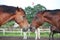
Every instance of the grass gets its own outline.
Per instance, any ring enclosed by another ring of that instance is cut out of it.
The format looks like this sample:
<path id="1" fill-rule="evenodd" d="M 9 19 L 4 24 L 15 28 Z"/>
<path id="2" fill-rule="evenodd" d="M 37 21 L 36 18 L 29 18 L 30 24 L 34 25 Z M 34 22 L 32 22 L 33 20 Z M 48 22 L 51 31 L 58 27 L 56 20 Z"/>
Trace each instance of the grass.
<path id="1" fill-rule="evenodd" d="M 20 34 L 22 33 L 12 32 L 14 33 L 5 33 L 5 35 L 2 34 L 4 33 L 0 32 L 0 36 L 22 36 L 24 36 Z M 41 37 L 49 37 L 49 33 L 47 32 L 43 32 L 45 33 L 41 33 Z M 35 33 L 30 33 L 30 37 L 35 37 Z M 53 36 L 57 38 L 58 37 L 59 39 L 60 35 L 60 34 L 56 34 Z M 28 33 L 27 35 L 29 36 Z"/>
<path id="2" fill-rule="evenodd" d="M 47 32 L 43 33 L 41 33 L 41 37 L 49 37 L 49 33 Z M 54 37 L 59 38 L 60 36 L 60 34 L 54 34 Z"/>

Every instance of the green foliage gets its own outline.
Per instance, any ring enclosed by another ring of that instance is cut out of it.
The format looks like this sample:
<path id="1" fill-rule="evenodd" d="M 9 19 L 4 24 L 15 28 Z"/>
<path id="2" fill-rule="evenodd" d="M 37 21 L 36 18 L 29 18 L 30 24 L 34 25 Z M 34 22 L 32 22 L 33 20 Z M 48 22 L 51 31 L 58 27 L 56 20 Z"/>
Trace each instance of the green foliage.
<path id="1" fill-rule="evenodd" d="M 15 21 L 10 21 L 5 24 L 1 26 L 2 28 L 9 27 L 14 25 Z"/>
<path id="2" fill-rule="evenodd" d="M 31 7 L 29 6 L 25 8 L 26 16 L 29 22 L 29 24 L 32 20 L 32 14 L 30 13 L 32 13 L 34 9 Z"/>
<path id="3" fill-rule="evenodd" d="M 30 24 L 32 20 L 35 15 L 38 11 L 46 10 L 47 9 L 43 6 L 39 4 L 38 4 L 34 6 L 33 7 L 33 8 L 29 6 L 25 8 L 26 16 L 28 20 L 28 21 Z"/>
<path id="4" fill-rule="evenodd" d="M 52 25 L 46 22 L 42 25 L 44 28 L 50 28 L 48 27 Z"/>
<path id="5" fill-rule="evenodd" d="M 38 4 L 34 6 L 34 10 L 37 12 L 40 11 L 45 10 L 47 9 L 43 6 L 39 4 Z"/>

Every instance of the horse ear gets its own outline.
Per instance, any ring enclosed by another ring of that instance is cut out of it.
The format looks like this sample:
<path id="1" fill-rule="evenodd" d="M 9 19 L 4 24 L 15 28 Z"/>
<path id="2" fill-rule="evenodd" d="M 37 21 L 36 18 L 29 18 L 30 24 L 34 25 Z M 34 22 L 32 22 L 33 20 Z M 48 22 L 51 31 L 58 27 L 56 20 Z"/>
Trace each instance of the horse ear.
<path id="1" fill-rule="evenodd" d="M 17 9 L 19 8 L 18 6 Z"/>
<path id="2" fill-rule="evenodd" d="M 17 7 L 18 12 L 19 11 L 19 7 Z"/>

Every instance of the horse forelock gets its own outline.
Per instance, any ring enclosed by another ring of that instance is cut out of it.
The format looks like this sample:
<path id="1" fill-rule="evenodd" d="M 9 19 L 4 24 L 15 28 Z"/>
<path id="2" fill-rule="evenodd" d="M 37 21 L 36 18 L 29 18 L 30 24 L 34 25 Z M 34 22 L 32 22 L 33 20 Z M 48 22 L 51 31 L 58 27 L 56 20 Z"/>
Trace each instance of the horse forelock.
<path id="1" fill-rule="evenodd" d="M 25 14 L 25 11 L 21 8 L 20 8 L 23 13 Z"/>
<path id="2" fill-rule="evenodd" d="M 26 15 L 24 9 L 20 8 L 17 7 L 17 11 L 22 12 Z"/>

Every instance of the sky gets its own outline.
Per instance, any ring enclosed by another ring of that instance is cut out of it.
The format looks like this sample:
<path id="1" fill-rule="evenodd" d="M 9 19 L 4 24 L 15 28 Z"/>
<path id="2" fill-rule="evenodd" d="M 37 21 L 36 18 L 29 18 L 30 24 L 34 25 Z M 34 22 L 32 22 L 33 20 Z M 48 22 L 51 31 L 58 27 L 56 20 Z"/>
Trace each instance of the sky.
<path id="1" fill-rule="evenodd" d="M 5 5 L 14 6 L 18 7 L 16 6 L 23 8 L 27 7 L 28 6 L 34 7 L 32 6 L 39 4 L 40 4 L 46 7 L 46 8 L 51 10 L 56 9 L 60 9 L 60 0 L 0 0 L 0 5 Z"/>

